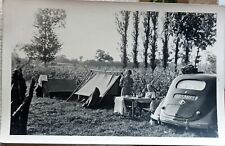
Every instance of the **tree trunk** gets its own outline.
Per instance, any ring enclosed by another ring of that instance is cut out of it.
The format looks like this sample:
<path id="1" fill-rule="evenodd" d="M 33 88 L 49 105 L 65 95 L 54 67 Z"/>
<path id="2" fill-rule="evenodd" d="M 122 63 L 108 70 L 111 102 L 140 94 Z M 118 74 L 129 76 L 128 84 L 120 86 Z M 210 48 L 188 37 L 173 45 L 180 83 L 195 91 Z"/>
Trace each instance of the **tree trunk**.
<path id="1" fill-rule="evenodd" d="M 151 54 L 150 58 L 151 56 L 150 60 L 152 72 L 154 72 L 154 71 L 156 67 L 156 59 L 157 43 L 157 36 L 158 38 L 157 33 L 157 28 L 158 22 L 157 24 L 158 20 L 158 12 L 154 12 L 153 14 L 152 12 L 152 16 L 151 19 L 152 17 L 153 31 L 153 39 L 152 43 L 151 47 L 152 46 L 151 50 Z"/>
<path id="2" fill-rule="evenodd" d="M 143 52 L 144 58 L 144 68 L 147 69 L 148 67 L 148 52 L 149 46 L 150 28 L 150 17 L 151 13 L 148 11 L 145 16 L 146 17 L 143 23 L 145 31 L 144 29 L 145 36 L 144 45 L 144 54 Z"/>
<path id="3" fill-rule="evenodd" d="M 125 17 L 124 20 L 125 18 L 124 31 L 124 36 L 123 43 L 124 41 L 123 48 L 123 68 L 126 68 L 127 66 L 128 61 L 127 58 L 127 49 L 126 51 L 127 47 L 127 33 L 129 22 L 129 13 L 130 12 L 126 11 Z"/>
<path id="4" fill-rule="evenodd" d="M 194 66 L 196 69 L 198 62 L 199 64 L 199 57 L 200 59 L 199 51 L 200 53 L 200 48 L 198 46 L 197 50 L 197 54 L 195 58 L 195 62 Z"/>
<path id="5" fill-rule="evenodd" d="M 175 51 L 175 72 L 177 72 L 177 64 L 179 56 L 179 53 L 178 55 L 179 51 L 179 43 L 180 39 L 181 38 L 177 37 Z"/>
<path id="6" fill-rule="evenodd" d="M 139 13 L 137 10 L 134 14 L 134 29 L 133 36 L 134 40 L 133 51 L 133 66 L 134 68 L 138 68 L 139 64 L 137 59 L 138 53 L 137 46 L 138 48 L 138 43 L 139 29 Z"/>
<path id="7" fill-rule="evenodd" d="M 189 59 L 190 47 L 189 49 L 190 46 L 189 41 L 187 41 L 185 51 L 185 58 L 184 62 L 186 65 L 190 62 Z"/>
<path id="8" fill-rule="evenodd" d="M 167 12 L 165 15 L 166 19 L 165 17 L 164 28 L 163 32 L 164 34 L 164 38 L 162 39 L 163 45 L 163 52 L 162 50 L 163 56 L 163 66 L 164 70 L 167 68 L 168 64 L 169 52 L 168 48 L 169 34 L 169 27 L 168 29 L 169 23 L 169 19 L 168 21 L 169 17 L 169 15 Z"/>
<path id="9" fill-rule="evenodd" d="M 168 64 L 169 53 L 168 50 L 168 34 L 165 34 L 165 39 L 164 37 L 165 41 L 164 39 L 163 50 L 163 66 L 164 70 L 167 68 Z"/>
<path id="10" fill-rule="evenodd" d="M 48 61 L 44 60 L 44 67 L 47 67 L 47 62 Z"/>

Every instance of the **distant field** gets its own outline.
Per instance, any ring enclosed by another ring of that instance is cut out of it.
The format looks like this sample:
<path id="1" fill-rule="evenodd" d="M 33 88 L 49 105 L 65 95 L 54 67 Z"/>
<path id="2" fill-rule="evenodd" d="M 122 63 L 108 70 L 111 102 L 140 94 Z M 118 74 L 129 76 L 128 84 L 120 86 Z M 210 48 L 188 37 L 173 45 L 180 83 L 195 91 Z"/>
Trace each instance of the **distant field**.
<path id="1" fill-rule="evenodd" d="M 82 107 L 80 103 L 73 101 L 67 102 L 63 100 L 52 99 L 48 98 L 40 98 L 34 97 L 31 104 L 29 116 L 28 121 L 28 135 L 67 135 L 90 136 L 140 136 L 163 137 L 199 137 L 206 136 L 213 137 L 217 136 L 217 132 L 209 132 L 196 130 L 192 130 L 186 131 L 182 128 L 178 128 L 173 126 L 163 125 L 150 126 L 149 122 L 149 114 L 145 113 L 135 119 L 131 119 L 127 114 L 127 116 L 123 116 L 113 113 L 113 109 L 86 109 Z"/>

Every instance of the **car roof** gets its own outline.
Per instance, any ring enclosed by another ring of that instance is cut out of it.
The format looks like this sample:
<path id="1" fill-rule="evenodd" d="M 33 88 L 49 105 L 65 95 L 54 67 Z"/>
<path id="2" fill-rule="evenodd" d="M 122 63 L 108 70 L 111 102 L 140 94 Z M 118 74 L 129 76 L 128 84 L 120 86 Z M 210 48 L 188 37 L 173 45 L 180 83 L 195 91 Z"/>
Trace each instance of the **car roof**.
<path id="1" fill-rule="evenodd" d="M 212 80 L 216 79 L 216 74 L 184 74 L 177 77 L 177 78 L 181 80 L 182 79 L 189 79 L 204 80 Z"/>

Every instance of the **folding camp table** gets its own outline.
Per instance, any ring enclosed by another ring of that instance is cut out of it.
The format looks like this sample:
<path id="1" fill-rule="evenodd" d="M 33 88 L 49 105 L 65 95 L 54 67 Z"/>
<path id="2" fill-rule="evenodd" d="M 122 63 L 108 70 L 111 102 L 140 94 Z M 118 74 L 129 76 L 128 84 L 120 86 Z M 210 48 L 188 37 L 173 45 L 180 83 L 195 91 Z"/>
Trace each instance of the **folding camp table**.
<path id="1" fill-rule="evenodd" d="M 124 97 L 124 100 L 129 101 L 131 101 L 132 105 L 131 109 L 132 113 L 132 118 L 134 118 L 134 117 L 135 103 L 139 102 L 144 103 L 150 103 L 151 99 L 149 98 L 144 98 L 130 97 Z"/>

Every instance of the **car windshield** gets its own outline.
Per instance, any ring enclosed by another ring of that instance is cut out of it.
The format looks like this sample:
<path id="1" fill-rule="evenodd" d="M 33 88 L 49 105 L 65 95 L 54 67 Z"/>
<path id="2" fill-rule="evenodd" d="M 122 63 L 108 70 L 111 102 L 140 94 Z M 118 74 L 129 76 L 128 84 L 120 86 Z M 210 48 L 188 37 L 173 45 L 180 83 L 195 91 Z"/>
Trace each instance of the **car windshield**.
<path id="1" fill-rule="evenodd" d="M 204 89 L 206 85 L 207 84 L 203 81 L 193 80 L 183 80 L 179 82 L 178 81 L 177 88 L 182 89 L 199 90 L 200 91 Z"/>

